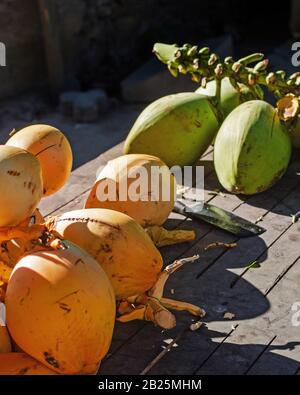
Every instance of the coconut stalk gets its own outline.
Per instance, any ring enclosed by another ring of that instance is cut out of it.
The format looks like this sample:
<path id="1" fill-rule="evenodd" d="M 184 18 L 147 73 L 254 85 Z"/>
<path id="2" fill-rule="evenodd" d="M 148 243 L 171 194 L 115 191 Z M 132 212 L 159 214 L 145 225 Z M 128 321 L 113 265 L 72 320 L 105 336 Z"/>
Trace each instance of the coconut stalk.
<path id="1" fill-rule="evenodd" d="M 268 72 L 267 68 L 269 63 L 268 59 L 264 59 L 264 54 L 260 53 L 251 54 L 236 61 L 231 56 L 227 57 L 222 60 L 218 54 L 211 52 L 210 48 L 206 47 L 200 49 L 196 46 L 189 44 L 184 44 L 183 46 L 171 45 L 157 43 L 152 50 L 161 62 L 166 63 L 171 74 L 176 78 L 180 74 L 191 74 L 192 80 L 205 87 L 207 82 L 213 80 L 220 81 L 227 76 L 235 89 L 239 89 L 238 84 L 243 84 L 250 88 L 257 99 L 262 99 L 263 94 L 261 86 L 265 86 L 270 91 L 278 98 L 282 97 L 288 93 L 300 94 L 300 72 L 287 77 L 285 72 L 281 70 L 274 72 Z M 218 94 L 219 90 L 217 89 L 216 96 L 218 99 Z"/>
<path id="2" fill-rule="evenodd" d="M 216 81 L 216 93 L 217 109 L 220 109 L 220 95 L 222 80 L 227 77 L 234 88 L 239 92 L 240 88 L 240 84 L 247 86 L 255 98 L 263 100 L 263 87 L 267 88 L 275 97 L 278 100 L 277 107 L 278 114 L 281 120 L 285 125 L 290 134 L 294 146 L 300 147 L 300 129 L 299 110 L 300 106 L 299 102 L 300 88 L 300 71 L 287 76 L 285 71 L 281 70 L 274 72 L 268 72 L 268 66 L 269 62 L 262 53 L 253 53 L 236 61 L 231 57 L 226 57 L 222 60 L 218 54 L 211 52 L 210 48 L 206 47 L 200 49 L 196 46 L 189 44 L 185 44 L 182 46 L 157 43 L 153 46 L 153 51 L 160 61 L 166 64 L 171 74 L 176 77 L 180 74 L 190 74 L 193 81 L 199 83 L 202 87 L 206 86 L 207 82 L 214 80 Z"/>
<path id="3" fill-rule="evenodd" d="M 197 255 L 194 256 L 180 259 L 167 266 L 159 275 L 157 280 L 153 287 L 145 293 L 128 298 L 120 303 L 118 310 L 120 316 L 117 321 L 126 322 L 138 319 L 141 320 L 151 321 L 155 324 L 165 329 L 171 329 L 176 326 L 176 317 L 168 310 L 183 311 L 187 311 L 191 314 L 198 317 L 204 317 L 206 313 L 204 310 L 197 306 L 192 304 L 163 297 L 164 287 L 170 275 L 174 273 L 188 263 L 193 262 L 200 257 Z"/>

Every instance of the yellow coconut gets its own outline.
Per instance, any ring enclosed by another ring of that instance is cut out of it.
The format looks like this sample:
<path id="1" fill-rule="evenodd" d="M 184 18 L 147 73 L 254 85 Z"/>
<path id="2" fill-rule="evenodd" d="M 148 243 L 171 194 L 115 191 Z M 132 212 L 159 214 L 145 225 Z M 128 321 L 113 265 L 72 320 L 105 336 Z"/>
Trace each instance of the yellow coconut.
<path id="1" fill-rule="evenodd" d="M 60 373 L 73 374 L 91 374 L 96 372 L 100 362 L 108 351 L 111 341 L 115 318 L 115 301 L 113 289 L 105 273 L 98 263 L 87 253 L 71 243 L 66 241 L 64 247 L 56 250 L 40 251 L 27 255 L 21 259 L 12 272 L 6 293 L 7 325 L 13 339 L 20 348 L 30 355 L 50 368 Z"/>
<path id="2" fill-rule="evenodd" d="M 59 130 L 49 125 L 38 124 L 27 127 L 13 134 L 11 138 L 7 141 L 6 145 L 22 148 L 30 152 L 37 157 L 41 164 L 44 187 L 43 192 L 43 196 L 48 196 L 56 192 L 65 184 L 69 177 L 71 172 L 73 158 L 72 157 L 72 151 L 69 142 L 63 133 Z"/>
<path id="3" fill-rule="evenodd" d="M 85 204 L 85 208 L 106 208 L 122 212 L 132 217 L 140 224 L 144 227 L 163 224 L 168 217 L 174 206 L 176 191 L 176 182 L 175 178 L 166 165 L 158 158 L 153 156 L 141 154 L 130 154 L 121 156 L 113 160 L 109 161 L 99 174 Z"/>
<path id="4" fill-rule="evenodd" d="M 163 297 L 164 286 L 169 276 L 185 264 L 198 258 L 194 257 L 182 260 L 168 266 L 162 271 L 162 257 L 147 234 L 141 226 L 130 217 L 122 213 L 107 209 L 84 209 L 69 212 L 48 221 L 46 225 L 50 232 L 54 231 L 64 237 L 79 245 L 98 261 L 107 274 L 113 286 L 118 304 L 119 321 L 125 322 L 137 319 L 150 321 L 168 330 L 176 325 L 175 316 L 167 309 L 186 310 L 197 316 L 204 316 L 204 311 L 200 308 L 185 302 L 171 300 Z"/>
<path id="5" fill-rule="evenodd" d="M 151 240 L 142 227 L 129 216 L 116 211 L 105 209 L 83 209 L 65 213 L 49 222 L 49 229 L 57 231 L 64 239 L 67 239 L 80 246 L 98 261 L 107 274 L 113 286 L 117 300 L 123 298 L 144 292 L 151 288 L 155 282 L 162 268 L 162 258 L 159 252 Z"/>
<path id="6" fill-rule="evenodd" d="M 7 352 L 0 355 L 0 375 L 57 375 L 54 371 L 49 369 L 45 366 L 25 353 L 19 352 Z"/>
<path id="7" fill-rule="evenodd" d="M 17 225 L 32 215 L 38 204 L 42 196 L 43 186 L 42 181 L 41 170 L 39 162 L 31 153 L 19 148 L 2 145 L 0 147 L 0 182 L 1 186 L 0 203 L 0 227 L 13 226 Z"/>

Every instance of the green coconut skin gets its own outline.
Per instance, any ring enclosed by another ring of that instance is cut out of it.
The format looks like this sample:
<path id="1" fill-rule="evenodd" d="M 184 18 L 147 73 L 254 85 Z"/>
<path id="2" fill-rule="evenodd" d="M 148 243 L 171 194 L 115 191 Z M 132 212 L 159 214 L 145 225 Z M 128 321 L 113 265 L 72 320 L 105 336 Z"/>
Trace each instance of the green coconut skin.
<path id="1" fill-rule="evenodd" d="M 159 99 L 152 103 L 140 114 L 126 139 L 124 150 L 125 154 L 137 153 L 148 154 L 158 157 L 170 167 L 176 165 L 182 166 L 191 165 L 197 161 L 206 150 L 214 138 L 218 130 L 219 126 L 216 112 L 211 102 L 211 98 L 192 92 L 169 95 Z"/>
<path id="2" fill-rule="evenodd" d="M 263 101 L 258 100 L 254 100 L 242 104 L 230 113 L 223 123 L 216 137 L 214 151 L 214 164 L 217 175 L 220 182 L 225 189 L 233 193 L 250 195 L 258 193 L 268 189 L 279 180 L 284 173 L 288 165 L 291 155 L 291 142 L 286 129 L 281 123 L 274 108 L 269 104 Z"/>
<path id="3" fill-rule="evenodd" d="M 228 77 L 225 77 L 221 83 L 221 88 L 220 105 L 223 112 L 224 118 L 239 105 L 244 102 L 254 99 L 254 98 L 249 89 L 245 85 L 240 85 L 240 93 L 232 86 Z M 213 80 L 208 82 L 205 88 L 201 87 L 196 90 L 195 92 L 205 95 L 210 96 L 215 96 L 216 92 L 216 82 L 217 81 Z"/>

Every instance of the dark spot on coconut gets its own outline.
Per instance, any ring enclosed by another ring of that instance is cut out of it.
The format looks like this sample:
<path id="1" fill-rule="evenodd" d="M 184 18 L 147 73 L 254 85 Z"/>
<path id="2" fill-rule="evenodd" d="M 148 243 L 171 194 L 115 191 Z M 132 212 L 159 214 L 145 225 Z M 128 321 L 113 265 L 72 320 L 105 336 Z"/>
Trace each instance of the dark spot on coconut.
<path id="1" fill-rule="evenodd" d="M 46 188 L 43 188 L 43 194 L 46 194 L 47 191 Z"/>
<path id="2" fill-rule="evenodd" d="M 25 296 L 20 299 L 19 304 L 22 305 L 24 304 L 25 299 L 29 297 L 30 293 L 30 289 L 28 286 L 27 289 Z"/>
<path id="3" fill-rule="evenodd" d="M 60 141 L 58 146 L 61 148 L 63 140 L 63 136 L 61 136 Z"/>
<path id="4" fill-rule="evenodd" d="M 59 303 L 63 300 L 71 296 L 78 294 L 81 290 L 82 289 L 79 289 L 77 290 L 65 295 L 66 296 L 61 297 L 60 299 L 55 302 L 55 303 Z M 82 291 L 84 292 L 83 289 Z"/>
<path id="5" fill-rule="evenodd" d="M 69 307 L 70 306 L 62 302 L 59 303 L 59 308 L 65 311 L 66 313 L 67 314 L 71 312 L 71 308 Z"/>
<path id="6" fill-rule="evenodd" d="M 106 243 L 102 245 L 102 250 L 107 253 L 110 252 L 112 252 L 112 249 L 110 245 Z"/>
<path id="7" fill-rule="evenodd" d="M 76 260 L 74 264 L 76 267 L 77 264 L 82 263 L 84 264 L 85 262 L 80 258 Z"/>
<path id="8" fill-rule="evenodd" d="M 252 149 L 252 146 L 248 146 L 246 150 L 247 155 Z"/>
<path id="9" fill-rule="evenodd" d="M 49 149 L 50 149 L 56 145 L 57 144 L 53 144 L 51 145 L 46 147 L 37 153 L 35 154 L 35 158 L 36 157 L 45 151 Z"/>
<path id="10" fill-rule="evenodd" d="M 32 185 L 32 182 L 29 182 L 27 188 L 30 189 L 31 189 Z"/>
<path id="11" fill-rule="evenodd" d="M 20 375 L 24 375 L 28 372 L 29 368 L 27 367 L 20 369 L 18 373 Z"/>
<path id="12" fill-rule="evenodd" d="M 46 362 L 55 368 L 59 368 L 60 367 L 59 362 L 51 355 L 52 354 L 48 352 L 44 352 L 44 358 Z"/>
<path id="13" fill-rule="evenodd" d="M 201 128 L 202 126 L 201 122 L 199 120 L 195 120 L 194 123 L 197 128 Z"/>
<path id="14" fill-rule="evenodd" d="M 169 113 L 173 111 L 173 108 L 171 106 L 167 106 L 164 111 L 164 112 L 168 114 Z"/>
<path id="15" fill-rule="evenodd" d="M 12 176 L 20 176 L 20 172 L 19 172 L 15 170 L 8 170 L 7 173 L 8 174 Z"/>
<path id="16" fill-rule="evenodd" d="M 83 313 L 87 314 L 88 312 L 88 310 L 84 310 L 86 311 Z"/>

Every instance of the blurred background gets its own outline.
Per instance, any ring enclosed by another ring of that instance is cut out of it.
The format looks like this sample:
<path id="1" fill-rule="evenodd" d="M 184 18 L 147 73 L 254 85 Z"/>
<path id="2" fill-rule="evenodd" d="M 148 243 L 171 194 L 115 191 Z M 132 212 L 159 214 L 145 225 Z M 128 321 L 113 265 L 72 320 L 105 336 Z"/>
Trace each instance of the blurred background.
<path id="1" fill-rule="evenodd" d="M 254 51 L 266 53 L 275 69 L 283 68 L 288 72 L 295 71 L 291 63 L 291 43 L 300 38 L 300 0 L 287 0 L 283 2 L 256 0 L 249 2 L 234 0 L 188 0 L 182 1 L 162 0 L 0 0 L 0 41 L 6 46 L 6 67 L 0 67 L 0 138 L 3 130 L 38 121 L 51 111 L 56 111 L 68 120 L 56 118 L 54 123 L 69 122 L 67 128 L 81 122 L 97 122 L 115 107 L 125 103 L 146 103 L 168 93 L 196 89 L 196 85 L 184 77 L 174 80 L 151 53 L 153 45 L 156 41 L 182 44 L 186 42 L 209 46 L 222 56 L 232 55 L 236 58 Z M 130 126 L 134 115 L 127 120 Z M 129 128 L 125 122 L 124 130 Z"/>

